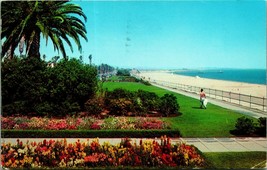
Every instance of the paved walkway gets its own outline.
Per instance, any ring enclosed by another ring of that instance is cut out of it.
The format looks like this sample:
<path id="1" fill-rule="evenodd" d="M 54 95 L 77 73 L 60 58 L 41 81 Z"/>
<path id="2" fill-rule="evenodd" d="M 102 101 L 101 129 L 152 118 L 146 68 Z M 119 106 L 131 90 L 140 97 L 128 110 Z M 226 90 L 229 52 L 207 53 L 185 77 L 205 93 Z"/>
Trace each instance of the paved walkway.
<path id="1" fill-rule="evenodd" d="M 209 103 L 211 103 L 228 109 L 233 110 L 237 112 L 242 113 L 242 114 L 251 116 L 255 118 L 263 117 L 267 117 L 267 112 L 262 111 L 250 108 L 244 107 L 233 103 L 225 102 L 227 101 L 217 100 L 212 98 L 208 98 Z M 199 99 L 199 95 L 191 92 L 188 92 L 177 89 L 175 89 L 167 87 L 152 83 L 153 86 L 156 86 L 170 91 L 174 92 L 190 97 L 197 99 Z"/>

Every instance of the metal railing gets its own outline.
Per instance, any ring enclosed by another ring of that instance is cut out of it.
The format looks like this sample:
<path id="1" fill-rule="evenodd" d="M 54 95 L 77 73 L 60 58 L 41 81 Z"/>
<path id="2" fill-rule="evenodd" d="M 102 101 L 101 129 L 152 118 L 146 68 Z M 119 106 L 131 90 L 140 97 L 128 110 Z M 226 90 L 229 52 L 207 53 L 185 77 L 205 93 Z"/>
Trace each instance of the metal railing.
<path id="1" fill-rule="evenodd" d="M 204 88 L 200 87 L 187 85 L 183 84 L 169 82 L 165 81 L 153 80 L 148 80 L 152 83 L 167 87 L 174 89 L 178 89 L 184 91 L 198 94 L 199 93 L 201 88 L 203 89 L 208 97 L 216 99 L 225 101 L 243 106 L 245 106 L 251 108 L 258 109 L 258 110 L 266 112 L 267 106 L 267 98 L 263 97 L 259 97 L 248 95 L 237 93 L 208 88 Z"/>

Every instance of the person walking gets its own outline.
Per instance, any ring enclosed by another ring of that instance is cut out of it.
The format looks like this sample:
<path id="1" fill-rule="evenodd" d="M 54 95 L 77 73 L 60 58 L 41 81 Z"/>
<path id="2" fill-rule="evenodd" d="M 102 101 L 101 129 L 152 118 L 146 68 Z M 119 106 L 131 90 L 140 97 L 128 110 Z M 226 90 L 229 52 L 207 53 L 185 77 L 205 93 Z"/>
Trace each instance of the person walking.
<path id="1" fill-rule="evenodd" d="M 200 108 L 204 108 L 203 107 L 206 109 L 207 102 L 206 95 L 203 89 L 201 89 L 200 92 L 200 104 L 201 102 Z"/>

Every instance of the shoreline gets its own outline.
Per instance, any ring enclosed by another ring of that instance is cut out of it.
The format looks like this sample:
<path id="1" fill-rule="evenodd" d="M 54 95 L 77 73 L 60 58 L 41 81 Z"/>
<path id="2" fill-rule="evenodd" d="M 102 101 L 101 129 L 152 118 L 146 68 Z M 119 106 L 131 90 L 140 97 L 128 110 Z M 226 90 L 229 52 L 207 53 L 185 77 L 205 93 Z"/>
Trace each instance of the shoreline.
<path id="1" fill-rule="evenodd" d="M 173 83 L 183 84 L 186 85 L 199 87 L 203 88 L 207 88 L 226 91 L 234 93 L 238 93 L 246 95 L 249 95 L 257 97 L 262 97 L 266 98 L 266 91 L 267 87 L 266 85 L 258 84 L 254 84 L 242 82 L 237 82 L 224 80 L 212 79 L 197 77 L 187 76 L 175 74 L 168 70 L 161 71 L 163 70 L 158 70 L 156 71 L 142 71 L 137 75 L 145 80 L 149 80 L 152 81 L 154 80 L 159 81 L 163 81 Z"/>

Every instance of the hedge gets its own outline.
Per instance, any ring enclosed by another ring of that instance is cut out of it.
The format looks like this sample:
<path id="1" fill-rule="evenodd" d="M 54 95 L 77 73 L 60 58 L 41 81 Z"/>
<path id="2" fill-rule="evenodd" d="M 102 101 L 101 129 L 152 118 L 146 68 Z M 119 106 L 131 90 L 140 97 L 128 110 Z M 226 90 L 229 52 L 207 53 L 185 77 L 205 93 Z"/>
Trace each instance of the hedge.
<path id="1" fill-rule="evenodd" d="M 104 138 L 127 138 L 125 137 L 133 138 L 151 138 L 160 137 L 165 135 L 169 137 L 181 137 L 181 132 L 177 129 L 171 129 L 166 130 L 57 130 L 59 131 L 53 130 L 2 130 L 1 133 L 2 138 L 97 138 L 95 137 Z"/>

